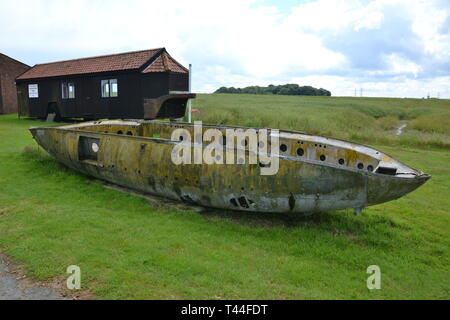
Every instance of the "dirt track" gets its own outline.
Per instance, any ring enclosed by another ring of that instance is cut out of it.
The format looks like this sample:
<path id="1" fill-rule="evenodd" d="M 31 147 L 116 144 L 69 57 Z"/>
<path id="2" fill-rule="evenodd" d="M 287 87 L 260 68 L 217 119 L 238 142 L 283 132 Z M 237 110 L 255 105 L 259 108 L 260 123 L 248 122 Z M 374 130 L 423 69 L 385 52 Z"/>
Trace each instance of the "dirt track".
<path id="1" fill-rule="evenodd" d="M 28 281 L 25 281 L 23 276 L 21 276 L 9 262 L 4 255 L 0 255 L 0 300 L 56 300 L 63 299 L 63 297 L 51 288 L 37 285 L 35 286 L 29 284 Z"/>

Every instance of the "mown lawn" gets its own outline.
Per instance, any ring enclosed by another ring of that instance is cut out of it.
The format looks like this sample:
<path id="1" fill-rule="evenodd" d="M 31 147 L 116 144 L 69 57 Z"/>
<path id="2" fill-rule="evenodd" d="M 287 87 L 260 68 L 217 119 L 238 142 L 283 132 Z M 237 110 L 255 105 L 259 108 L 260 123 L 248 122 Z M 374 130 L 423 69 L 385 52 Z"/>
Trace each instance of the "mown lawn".
<path id="1" fill-rule="evenodd" d="M 104 188 L 99 182 L 60 166 L 42 150 L 38 153 L 27 127 L 46 124 L 37 121 L 19 120 L 14 115 L 0 116 L 0 250 L 16 261 L 24 265 L 27 275 L 42 280 L 64 275 L 68 265 L 79 265 L 82 272 L 82 286 L 89 289 L 97 298 L 154 299 L 182 298 L 203 299 L 344 299 L 448 299 L 450 295 L 449 251 L 450 241 L 450 150 L 376 145 L 380 149 L 415 167 L 433 175 L 433 179 L 417 191 L 399 200 L 369 208 L 356 218 L 351 211 L 322 213 L 306 218 L 278 215 L 217 212 L 201 213 L 181 211 L 168 207 L 153 207 L 144 199 Z M 371 291 L 366 288 L 367 266 L 379 265 L 382 273 L 382 289 Z"/>

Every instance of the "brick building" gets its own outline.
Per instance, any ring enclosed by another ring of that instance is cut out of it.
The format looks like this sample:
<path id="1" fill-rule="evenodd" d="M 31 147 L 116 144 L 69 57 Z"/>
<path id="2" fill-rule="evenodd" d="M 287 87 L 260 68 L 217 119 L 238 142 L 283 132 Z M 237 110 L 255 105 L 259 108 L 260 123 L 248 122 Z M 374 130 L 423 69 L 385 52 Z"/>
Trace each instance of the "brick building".
<path id="1" fill-rule="evenodd" d="M 30 68 L 29 66 L 0 53 L 0 114 L 14 113 L 18 111 L 17 90 L 16 92 L 15 78 L 26 71 Z"/>

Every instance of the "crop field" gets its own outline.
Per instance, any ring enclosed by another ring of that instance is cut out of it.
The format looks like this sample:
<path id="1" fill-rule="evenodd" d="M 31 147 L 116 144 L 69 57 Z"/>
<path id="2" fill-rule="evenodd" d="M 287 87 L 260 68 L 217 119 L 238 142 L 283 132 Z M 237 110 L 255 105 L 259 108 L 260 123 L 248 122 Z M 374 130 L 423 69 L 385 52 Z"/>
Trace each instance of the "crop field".
<path id="1" fill-rule="evenodd" d="M 398 200 L 368 208 L 358 217 L 351 210 L 321 213 L 306 217 L 271 214 L 251 214 L 208 210 L 200 213 L 167 205 L 157 205 L 137 196 L 105 188 L 101 182 L 63 167 L 38 147 L 27 129 L 32 126 L 44 126 L 49 124 L 12 115 L 0 115 L 0 252 L 22 265 L 27 276 L 40 281 L 65 280 L 67 266 L 77 265 L 81 268 L 82 287 L 99 299 L 401 299 L 450 299 L 450 100 L 438 100 L 269 96 L 220 94 L 216 95 L 200 95 L 194 102 L 194 119 L 212 123 L 292 129 L 365 143 L 377 148 L 416 168 L 432 175 L 433 179 L 414 192 Z M 381 270 L 381 290 L 369 290 L 366 285 L 369 265 L 378 265 Z M 407 125 L 400 137 L 395 134 L 401 124 Z"/>

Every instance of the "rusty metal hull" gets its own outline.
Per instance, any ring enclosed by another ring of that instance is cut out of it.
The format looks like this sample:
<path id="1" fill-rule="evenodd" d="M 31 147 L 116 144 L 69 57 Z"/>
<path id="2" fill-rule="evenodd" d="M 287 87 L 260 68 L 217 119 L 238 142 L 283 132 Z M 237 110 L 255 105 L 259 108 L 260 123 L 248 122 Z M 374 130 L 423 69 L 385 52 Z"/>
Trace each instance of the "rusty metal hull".
<path id="1" fill-rule="evenodd" d="M 149 121 L 133 121 L 111 120 L 58 127 L 31 128 L 34 139 L 50 154 L 60 162 L 75 170 L 115 184 L 147 193 L 208 207 L 254 212 L 285 212 L 308 213 L 352 208 L 357 210 L 399 198 L 411 192 L 426 182 L 430 176 L 407 166 L 383 153 L 368 147 L 344 141 L 309 135 L 299 132 L 279 131 L 280 144 L 287 146 L 279 153 L 279 172 L 272 176 L 260 175 L 260 166 L 252 164 L 232 165 L 175 165 L 171 160 L 171 153 L 176 142 L 170 140 L 172 131 L 178 128 L 184 128 L 193 132 L 192 124 Z M 90 146 L 93 140 L 98 146 L 95 156 L 82 150 L 84 145 Z M 204 130 L 212 127 L 222 131 L 230 127 L 220 126 L 204 126 Z M 300 148 L 305 151 L 302 155 L 298 152 Z"/>

